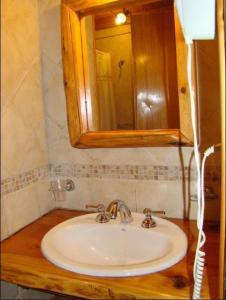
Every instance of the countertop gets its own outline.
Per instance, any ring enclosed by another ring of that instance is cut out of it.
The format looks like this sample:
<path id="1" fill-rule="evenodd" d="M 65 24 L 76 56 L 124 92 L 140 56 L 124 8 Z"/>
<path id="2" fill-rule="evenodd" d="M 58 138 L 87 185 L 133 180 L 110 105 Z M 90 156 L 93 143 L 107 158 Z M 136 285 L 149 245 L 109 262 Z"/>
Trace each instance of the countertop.
<path id="1" fill-rule="evenodd" d="M 148 275 L 122 278 L 106 278 L 83 275 L 64 270 L 54 265 L 44 258 L 40 249 L 40 244 L 42 239 L 46 232 L 56 225 L 70 218 L 81 215 L 88 212 L 60 209 L 56 209 L 29 225 L 1 243 L 1 279 L 13 283 L 23 286 L 39 289 L 90 299 L 190 299 L 192 295 L 193 283 L 192 272 L 194 256 L 194 252 L 196 245 L 196 222 L 187 220 L 169 219 L 179 226 L 187 235 L 189 242 L 189 248 L 186 257 L 178 263 L 170 268 L 163 271 Z M 202 298 L 209 299 L 209 295 L 208 280 L 205 271 L 202 293 Z"/>

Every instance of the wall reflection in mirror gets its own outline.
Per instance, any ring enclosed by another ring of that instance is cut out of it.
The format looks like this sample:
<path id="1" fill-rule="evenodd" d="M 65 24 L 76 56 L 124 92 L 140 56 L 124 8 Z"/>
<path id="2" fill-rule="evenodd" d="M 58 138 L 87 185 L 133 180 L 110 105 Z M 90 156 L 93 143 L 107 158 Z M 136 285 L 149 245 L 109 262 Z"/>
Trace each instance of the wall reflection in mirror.
<path id="1" fill-rule="evenodd" d="M 94 16 L 84 17 L 85 27 L 85 37 L 87 41 L 89 73 L 86 79 L 86 83 L 89 87 L 90 101 L 87 108 L 89 130 L 135 130 L 158 129 L 168 129 L 179 128 L 179 118 L 176 63 L 176 53 L 173 8 L 173 1 L 160 1 L 161 5 L 155 3 L 125 8 L 107 12 L 99 13 Z M 124 11 L 127 19 L 123 25 L 117 25 L 115 20 L 118 13 Z"/>

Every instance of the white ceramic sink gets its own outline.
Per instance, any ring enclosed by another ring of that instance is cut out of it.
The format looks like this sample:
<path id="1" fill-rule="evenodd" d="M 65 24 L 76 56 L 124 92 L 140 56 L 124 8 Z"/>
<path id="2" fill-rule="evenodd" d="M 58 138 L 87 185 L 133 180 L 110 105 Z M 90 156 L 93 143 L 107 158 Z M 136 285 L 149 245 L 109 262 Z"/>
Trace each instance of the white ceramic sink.
<path id="1" fill-rule="evenodd" d="M 187 248 L 187 239 L 183 231 L 176 225 L 164 219 L 153 217 L 157 224 L 155 228 L 146 229 L 141 227 L 141 223 L 144 218 L 144 214 L 132 213 L 134 220 L 131 224 L 124 225 L 120 223 L 120 219 L 112 220 L 108 223 L 100 224 L 95 221 L 97 213 L 73 218 L 66 221 L 56 226 L 47 233 L 44 237 L 41 244 L 42 252 L 47 259 L 58 266 L 71 271 L 83 274 L 99 276 L 119 277 L 141 275 L 156 272 L 167 268 L 175 264 L 185 256 Z"/>

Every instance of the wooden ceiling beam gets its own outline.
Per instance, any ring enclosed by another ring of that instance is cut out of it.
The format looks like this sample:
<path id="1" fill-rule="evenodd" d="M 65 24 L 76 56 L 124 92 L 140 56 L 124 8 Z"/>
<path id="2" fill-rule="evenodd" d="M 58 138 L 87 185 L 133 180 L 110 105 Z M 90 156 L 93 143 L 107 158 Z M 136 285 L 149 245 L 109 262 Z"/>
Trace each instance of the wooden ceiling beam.
<path id="1" fill-rule="evenodd" d="M 76 12 L 81 16 L 83 16 L 97 13 L 102 11 L 102 12 L 111 10 L 124 7 L 128 7 L 138 3 L 137 0 L 62 0 L 62 4 L 66 5 Z M 163 1 L 161 0 L 139 0 L 139 5 L 161 2 Z"/>

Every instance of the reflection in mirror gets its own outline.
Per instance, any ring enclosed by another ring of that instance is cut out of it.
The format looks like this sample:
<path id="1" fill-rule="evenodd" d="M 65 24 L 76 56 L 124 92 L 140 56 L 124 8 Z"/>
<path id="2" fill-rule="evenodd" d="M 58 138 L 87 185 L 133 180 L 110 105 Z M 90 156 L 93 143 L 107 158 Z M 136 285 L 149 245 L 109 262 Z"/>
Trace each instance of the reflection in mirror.
<path id="1" fill-rule="evenodd" d="M 97 78 L 98 96 L 100 107 L 101 130 L 110 130 L 125 129 L 129 130 L 134 129 L 134 96 L 132 74 L 132 55 L 131 32 L 130 24 L 125 24 L 127 25 L 115 26 L 110 28 L 95 30 L 96 44 L 96 72 Z M 96 21 L 98 25 L 98 18 Z"/>
<path id="2" fill-rule="evenodd" d="M 85 33 L 83 31 L 83 42 L 85 38 L 88 54 L 88 65 L 89 74 L 85 76 L 86 90 L 92 100 L 87 102 L 88 124 L 89 130 L 135 130 L 158 129 L 170 129 L 179 128 L 179 115 L 177 86 L 176 53 L 173 7 L 173 1 L 167 0 L 156 3 L 140 5 L 97 14 L 93 16 L 84 17 Z M 118 13 L 126 13 L 125 24 L 117 25 L 115 20 Z"/>

